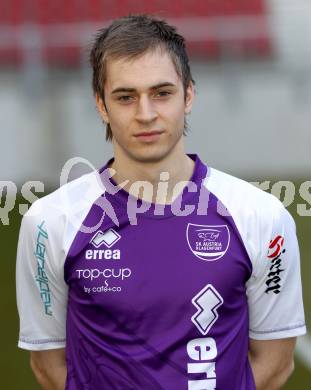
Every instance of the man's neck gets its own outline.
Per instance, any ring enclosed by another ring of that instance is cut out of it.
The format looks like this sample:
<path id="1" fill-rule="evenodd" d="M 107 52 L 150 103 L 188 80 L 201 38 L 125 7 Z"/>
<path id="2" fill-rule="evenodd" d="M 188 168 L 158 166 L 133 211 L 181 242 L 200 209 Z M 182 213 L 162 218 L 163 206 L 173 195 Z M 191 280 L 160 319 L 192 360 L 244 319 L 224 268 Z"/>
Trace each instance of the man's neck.
<path id="1" fill-rule="evenodd" d="M 189 181 L 193 173 L 195 162 L 185 153 L 183 149 L 172 151 L 172 152 L 164 158 L 155 162 L 144 162 L 138 161 L 123 153 L 116 153 L 114 160 L 109 168 L 114 181 L 133 196 L 155 203 L 168 204 L 172 203 L 177 196 L 181 193 L 186 183 L 177 184 L 181 182 Z M 139 189 L 138 181 L 149 182 L 148 186 L 144 186 Z M 163 172 L 168 172 L 168 174 L 163 174 Z"/>

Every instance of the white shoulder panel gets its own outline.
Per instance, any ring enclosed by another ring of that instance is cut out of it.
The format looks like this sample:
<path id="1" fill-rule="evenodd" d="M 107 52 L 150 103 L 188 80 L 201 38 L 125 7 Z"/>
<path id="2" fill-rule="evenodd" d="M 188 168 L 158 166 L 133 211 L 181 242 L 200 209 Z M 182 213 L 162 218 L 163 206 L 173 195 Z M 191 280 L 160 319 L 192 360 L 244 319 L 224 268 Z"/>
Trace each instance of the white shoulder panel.
<path id="1" fill-rule="evenodd" d="M 253 185 L 245 181 L 210 167 L 209 173 L 204 183 L 207 189 L 217 197 L 220 201 L 218 209 L 221 214 L 225 212 L 222 204 L 227 208 L 229 213 L 233 218 L 239 232 L 242 238 L 254 270 L 256 270 L 256 263 L 266 252 L 266 242 L 270 236 L 270 232 L 272 228 L 272 220 L 271 218 L 273 210 L 277 207 L 283 207 L 279 200 L 274 196 L 259 189 Z"/>
<path id="2" fill-rule="evenodd" d="M 224 213 L 223 204 L 233 219 L 242 239 L 252 265 L 252 274 L 246 285 L 248 298 L 250 322 L 250 337 L 256 339 L 272 339 L 298 336 L 306 332 L 302 299 L 299 250 L 297 241 L 295 225 L 292 217 L 277 198 L 240 179 L 211 168 L 209 174 L 204 183 L 207 189 L 219 199 L 219 212 Z"/>
<path id="3" fill-rule="evenodd" d="M 16 281 L 17 303 L 20 320 L 20 330 L 18 347 L 30 350 L 42 350 L 65 347 L 66 316 L 68 287 L 64 280 L 64 264 L 68 251 L 75 236 L 93 203 L 105 190 L 101 183 L 99 176 L 95 171 L 61 187 L 52 193 L 36 201 L 24 216 L 22 222 L 19 237 L 16 270 Z"/>

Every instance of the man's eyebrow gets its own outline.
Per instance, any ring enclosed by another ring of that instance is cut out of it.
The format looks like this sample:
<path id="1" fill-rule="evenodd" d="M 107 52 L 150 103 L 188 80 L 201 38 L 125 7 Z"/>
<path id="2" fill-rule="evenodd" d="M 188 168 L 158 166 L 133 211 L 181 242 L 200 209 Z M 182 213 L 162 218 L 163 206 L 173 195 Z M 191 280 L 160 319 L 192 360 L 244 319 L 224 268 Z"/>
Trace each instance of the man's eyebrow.
<path id="1" fill-rule="evenodd" d="M 159 89 L 163 87 L 176 87 L 176 84 L 169 82 L 162 82 L 148 88 L 151 90 L 155 90 Z M 110 93 L 113 94 L 123 92 L 128 92 L 130 93 L 138 91 L 134 88 L 126 87 L 119 87 L 115 89 Z"/>

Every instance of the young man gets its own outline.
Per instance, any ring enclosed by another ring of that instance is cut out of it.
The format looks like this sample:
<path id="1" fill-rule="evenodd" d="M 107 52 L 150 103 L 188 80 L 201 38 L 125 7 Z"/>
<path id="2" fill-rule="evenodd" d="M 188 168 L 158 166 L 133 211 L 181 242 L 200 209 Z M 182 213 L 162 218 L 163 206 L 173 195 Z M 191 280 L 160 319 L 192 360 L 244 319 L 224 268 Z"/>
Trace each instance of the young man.
<path id="1" fill-rule="evenodd" d="M 206 166 L 195 154 L 186 154 L 184 149 L 185 117 L 191 111 L 194 89 L 183 38 L 168 23 L 146 16 L 131 16 L 115 20 L 109 28 L 100 31 L 92 49 L 93 85 L 98 110 L 107 127 L 107 139 L 112 140 L 114 155 L 99 172 L 94 172 L 70 183 L 36 202 L 23 219 L 19 241 L 17 265 L 17 293 L 20 322 L 19 347 L 31 350 L 31 366 L 38 381 L 45 389 L 92 390 L 113 389 L 154 390 L 211 389 L 226 390 L 279 389 L 293 371 L 293 353 L 296 337 L 305 333 L 300 274 L 299 253 L 293 219 L 276 198 L 243 181 Z"/>

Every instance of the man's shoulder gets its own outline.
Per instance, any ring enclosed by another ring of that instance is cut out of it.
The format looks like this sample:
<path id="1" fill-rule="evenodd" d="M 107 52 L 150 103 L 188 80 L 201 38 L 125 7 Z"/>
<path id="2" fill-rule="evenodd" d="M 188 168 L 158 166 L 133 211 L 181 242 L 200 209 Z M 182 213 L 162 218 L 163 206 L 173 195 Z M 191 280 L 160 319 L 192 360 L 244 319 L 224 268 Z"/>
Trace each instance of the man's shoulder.
<path id="1" fill-rule="evenodd" d="M 218 170 L 212 168 L 204 183 L 207 188 L 218 200 L 223 207 L 217 207 L 220 214 L 225 211 L 225 215 L 232 217 L 235 225 L 241 237 L 250 259 L 254 265 L 256 260 L 261 253 L 266 253 L 267 245 L 270 241 L 274 232 L 279 233 L 283 230 L 282 224 L 293 224 L 293 219 L 278 198 L 271 194 L 266 192 L 252 184 L 246 181 Z"/>
<path id="2" fill-rule="evenodd" d="M 232 209 L 236 208 L 242 211 L 243 209 L 246 213 L 251 212 L 255 212 L 264 215 L 269 215 L 272 209 L 282 209 L 284 207 L 280 200 L 272 194 L 264 191 L 250 182 L 237 177 L 214 168 L 210 168 L 209 174 L 206 178 L 204 183 L 208 190 L 216 196 L 226 207 L 228 206 Z"/>
<path id="3" fill-rule="evenodd" d="M 67 218 L 73 215 L 78 215 L 86 209 L 88 209 L 105 190 L 99 175 L 97 171 L 93 171 L 69 182 L 62 185 L 58 188 L 47 195 L 40 198 L 33 203 L 25 215 L 25 217 L 38 217 L 51 220 L 56 220 L 60 218 Z"/>
<path id="4" fill-rule="evenodd" d="M 280 200 L 275 196 L 267 192 L 266 192 L 247 181 L 218 170 L 214 168 L 210 168 L 209 174 L 206 178 L 204 183 L 206 187 L 225 207 L 236 221 L 240 220 L 240 224 L 251 226 L 252 223 L 258 227 L 259 225 L 266 228 L 273 223 L 274 217 L 283 213 L 285 208 Z"/>

